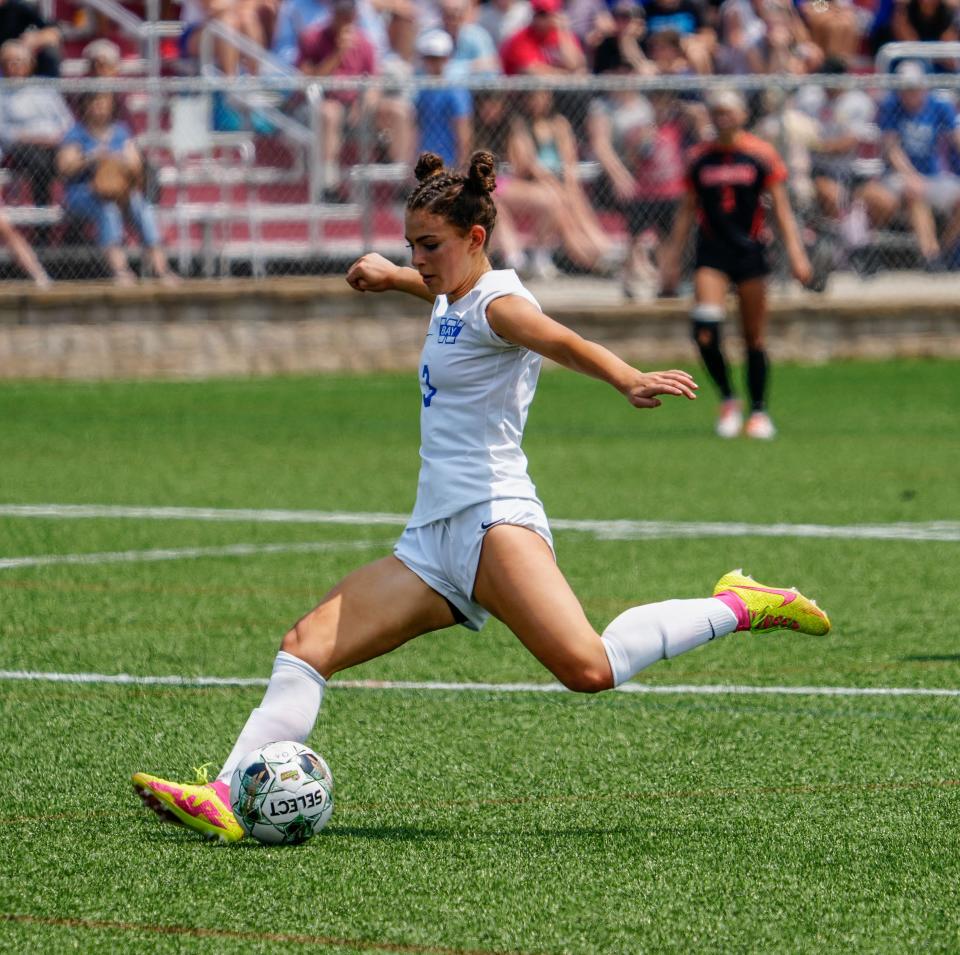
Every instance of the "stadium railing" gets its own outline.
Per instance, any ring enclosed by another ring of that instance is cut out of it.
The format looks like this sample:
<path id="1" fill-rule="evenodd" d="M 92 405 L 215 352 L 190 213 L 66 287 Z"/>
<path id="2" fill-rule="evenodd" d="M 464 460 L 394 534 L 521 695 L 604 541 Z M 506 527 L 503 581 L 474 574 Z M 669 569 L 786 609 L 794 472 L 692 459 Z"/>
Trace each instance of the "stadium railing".
<path id="1" fill-rule="evenodd" d="M 544 268 L 611 275 L 631 248 L 635 257 L 637 282 L 656 287 L 656 247 L 667 230 L 681 189 L 684 150 L 709 132 L 703 95 L 720 86 L 740 89 L 751 109 L 751 129 L 774 143 L 788 165 L 790 191 L 808 243 L 824 268 L 872 272 L 926 267 L 903 202 L 882 221 L 865 186 L 891 187 L 878 122 L 896 127 L 900 90 L 921 86 L 952 110 L 960 89 L 960 78 L 945 73 L 916 79 L 897 75 L 785 77 L 576 78 L 549 82 L 533 78 L 497 78 L 458 83 L 424 77 L 402 82 L 374 78 L 319 81 L 265 61 L 262 76 L 224 77 L 207 55 L 201 76 L 0 81 L 0 98 L 32 85 L 56 88 L 74 108 L 91 92 L 108 91 L 121 100 L 148 168 L 145 193 L 155 207 L 164 243 L 183 277 L 337 272 L 359 252 L 372 248 L 395 258 L 403 255 L 403 200 L 412 182 L 412 161 L 420 148 L 453 149 L 457 132 L 438 125 L 436 103 L 422 102 L 418 124 L 417 101 L 460 89 L 456 102 L 470 104 L 468 146 L 492 148 L 501 158 L 499 201 L 504 212 L 494 251 L 499 258 L 542 273 Z M 105 276 L 91 228 L 63 206 L 63 181 L 53 182 L 50 206 L 35 205 L 29 173 L 5 160 L 0 179 L 5 211 L 58 279 Z M 941 241 L 952 236 L 951 225 L 960 226 L 960 151 L 944 140 L 935 147 L 947 195 L 956 178 L 956 203 L 939 196 L 933 215 Z M 528 167 L 530 115 L 546 109 L 530 95 L 546 89 L 559 147 L 568 136 L 574 151 L 564 169 L 562 150 L 543 149 L 536 169 Z M 340 114 L 342 146 L 331 169 L 324 139 L 332 131 L 326 101 L 346 103 Z M 18 277 L 6 250 L 0 250 L 0 275 Z M 824 152 L 823 145 L 846 133 L 850 141 L 842 151 Z M 136 240 L 127 240 L 136 261 Z"/>

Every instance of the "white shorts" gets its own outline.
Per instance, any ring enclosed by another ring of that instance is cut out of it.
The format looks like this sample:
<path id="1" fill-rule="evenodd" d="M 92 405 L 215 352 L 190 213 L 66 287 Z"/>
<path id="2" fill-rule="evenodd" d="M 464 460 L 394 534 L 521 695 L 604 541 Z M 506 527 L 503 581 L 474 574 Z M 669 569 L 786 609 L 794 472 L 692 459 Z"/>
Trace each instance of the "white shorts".
<path id="1" fill-rule="evenodd" d="M 537 500 L 507 498 L 494 500 L 471 506 L 447 518 L 421 526 L 405 528 L 394 549 L 394 555 L 430 587 L 446 599 L 461 614 L 463 626 L 479 631 L 491 614 L 473 600 L 473 590 L 484 536 L 491 526 L 498 524 L 516 525 L 528 528 L 541 536 L 553 552 L 553 540 L 543 507 Z"/>

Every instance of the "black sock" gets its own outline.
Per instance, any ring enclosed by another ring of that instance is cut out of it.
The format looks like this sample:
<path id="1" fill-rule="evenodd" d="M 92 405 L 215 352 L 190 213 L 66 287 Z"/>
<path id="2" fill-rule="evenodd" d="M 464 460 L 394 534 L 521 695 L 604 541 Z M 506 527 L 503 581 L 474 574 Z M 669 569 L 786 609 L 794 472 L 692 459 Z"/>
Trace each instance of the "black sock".
<path id="1" fill-rule="evenodd" d="M 747 363 L 746 376 L 752 411 L 765 411 L 765 399 L 769 368 L 769 364 L 765 350 L 761 349 L 747 349 Z"/>
<path id="2" fill-rule="evenodd" d="M 693 321 L 693 336 L 707 371 L 719 390 L 723 399 L 727 400 L 733 397 L 733 393 L 730 383 L 728 367 L 720 346 L 720 330 L 718 322 L 709 322 Z"/>

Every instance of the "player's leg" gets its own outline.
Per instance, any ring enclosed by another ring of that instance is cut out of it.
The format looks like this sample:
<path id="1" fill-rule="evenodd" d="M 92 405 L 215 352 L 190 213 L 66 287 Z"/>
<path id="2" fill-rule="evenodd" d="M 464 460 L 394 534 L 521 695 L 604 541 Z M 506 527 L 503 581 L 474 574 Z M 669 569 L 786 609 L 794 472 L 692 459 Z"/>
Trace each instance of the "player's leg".
<path id="1" fill-rule="evenodd" d="M 716 386 L 721 398 L 721 404 L 716 424 L 716 432 L 720 437 L 729 438 L 738 436 L 742 426 L 742 413 L 739 401 L 735 396 L 730 378 L 729 369 L 722 347 L 722 325 L 726 309 L 726 300 L 729 284 L 728 276 L 721 270 L 711 266 L 699 265 L 694 272 L 695 303 L 691 313 L 692 333 L 705 368 Z M 705 251 L 701 246 L 698 250 L 698 258 L 705 256 Z"/>
<path id="2" fill-rule="evenodd" d="M 457 621 L 449 603 L 393 555 L 367 565 L 347 576 L 284 636 L 262 703 L 251 713 L 214 783 L 180 784 L 137 772 L 133 784 L 145 803 L 160 815 L 208 835 L 231 841 L 242 837 L 242 832 L 229 807 L 229 781 L 234 769 L 246 753 L 269 742 L 280 740 L 305 741 L 316 722 L 327 679 L 338 671 L 389 652 L 418 635 L 453 625 Z"/>
<path id="3" fill-rule="evenodd" d="M 664 601 L 630 608 L 619 615 L 599 635 L 588 621 L 579 602 L 558 567 L 546 542 L 531 529 L 505 524 L 490 529 L 484 540 L 474 588 L 474 599 L 505 623 L 531 652 L 569 689 L 593 693 L 617 686 L 659 660 L 671 658 L 733 631 L 767 632 L 776 629 L 789 629 L 816 635 L 826 634 L 831 627 L 828 618 L 815 603 L 792 589 L 763 586 L 736 570 L 726 575 L 717 583 L 712 597 Z"/>
<path id="4" fill-rule="evenodd" d="M 746 377 L 751 409 L 744 432 L 750 437 L 769 440 L 775 436 L 776 430 L 767 412 L 766 404 L 769 375 L 769 361 L 766 349 L 765 335 L 767 320 L 767 293 L 765 276 L 757 276 L 738 283 L 737 290 L 742 326 L 746 349 Z"/>
<path id="5" fill-rule="evenodd" d="M 600 636 L 589 622 L 578 600 L 557 565 L 549 545 L 533 530 L 513 525 L 501 525 L 490 529 L 484 539 L 474 590 L 474 599 L 507 625 L 535 657 L 568 688 L 582 692 L 597 692 L 618 685 L 653 663 L 685 652 L 738 628 L 738 616 L 719 598 L 668 601 L 631 608 L 616 618 Z"/>
<path id="6" fill-rule="evenodd" d="M 237 763 L 249 751 L 266 742 L 285 738 L 304 742 L 315 724 L 327 678 L 335 673 L 384 654 L 423 633 L 451 626 L 456 622 L 449 603 L 393 555 L 357 569 L 336 585 L 317 607 L 298 621 L 285 635 L 261 706 L 254 710 L 217 778 L 228 782 Z"/>

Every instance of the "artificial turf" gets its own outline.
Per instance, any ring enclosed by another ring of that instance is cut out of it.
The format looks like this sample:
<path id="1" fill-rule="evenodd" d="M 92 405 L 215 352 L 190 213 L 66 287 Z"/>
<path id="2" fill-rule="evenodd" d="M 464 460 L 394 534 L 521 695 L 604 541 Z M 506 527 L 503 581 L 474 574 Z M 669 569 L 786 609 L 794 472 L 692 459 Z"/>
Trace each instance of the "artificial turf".
<path id="1" fill-rule="evenodd" d="M 304 847 L 208 845 L 143 813 L 126 780 L 135 769 L 183 777 L 200 762 L 221 760 L 261 690 L 1 681 L 0 940 L 23 951 L 287 951 L 489 953 L 954 951 L 958 948 L 959 697 L 562 694 L 341 689 L 332 683 L 312 744 L 329 759 L 337 781 L 337 809 L 327 830 Z M 960 520 L 960 377 L 948 361 L 776 368 L 773 409 L 782 435 L 772 444 L 711 438 L 711 399 L 637 412 L 602 385 L 559 372 L 544 374 L 525 444 L 548 513 L 557 518 L 858 524 Z M 184 383 L 0 384 L 0 504 L 78 503 L 404 513 L 415 489 L 418 388 L 408 375 Z M 263 677 L 284 629 L 351 566 L 389 551 L 395 526 L 126 519 L 46 519 L 0 516 L 0 558 L 246 544 L 328 542 L 329 551 L 0 569 L 0 670 Z M 761 579 L 800 584 L 830 611 L 835 629 L 828 639 L 732 637 L 641 673 L 647 684 L 960 688 L 960 658 L 950 604 L 960 568 L 960 542 L 738 537 L 606 541 L 584 531 L 558 531 L 559 561 L 598 627 L 630 603 L 704 593 L 722 572 L 741 564 Z M 478 635 L 459 628 L 426 637 L 343 677 L 506 683 L 550 678 L 495 622 Z"/>

